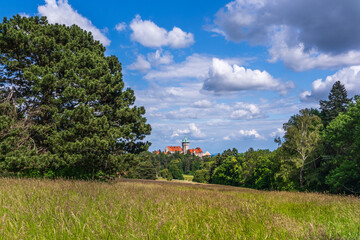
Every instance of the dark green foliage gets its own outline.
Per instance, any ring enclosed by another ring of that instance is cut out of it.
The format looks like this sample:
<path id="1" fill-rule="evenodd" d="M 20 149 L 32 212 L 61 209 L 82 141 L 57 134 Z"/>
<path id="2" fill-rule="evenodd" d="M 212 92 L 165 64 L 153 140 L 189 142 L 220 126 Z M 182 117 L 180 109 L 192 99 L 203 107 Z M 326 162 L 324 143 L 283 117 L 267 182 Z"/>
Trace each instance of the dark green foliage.
<path id="1" fill-rule="evenodd" d="M 48 24 L 46 18 L 33 17 L 27 18 L 18 16 L 11 19 L 4 19 L 0 26 L 0 50 L 1 106 L 4 110 L 12 106 L 17 114 L 9 115 L 6 110 L 1 112 L 0 121 L 8 123 L 1 126 L 1 148 L 0 165 L 3 170 L 19 172 L 38 171 L 42 175 L 48 174 L 50 170 L 56 175 L 70 175 L 94 177 L 100 171 L 108 174 L 123 170 L 122 165 L 126 154 L 146 151 L 150 143 L 141 141 L 150 133 L 151 129 L 144 116 L 145 108 L 134 106 L 135 97 L 131 89 L 124 89 L 121 71 L 121 65 L 115 56 L 104 56 L 105 48 L 88 33 L 76 26 L 54 25 Z"/>
<path id="2" fill-rule="evenodd" d="M 164 169 L 160 171 L 159 174 L 161 177 L 167 179 L 169 181 L 170 181 L 174 178 L 173 177 L 171 173 L 168 169 Z"/>
<path id="3" fill-rule="evenodd" d="M 346 112 L 347 108 L 347 106 L 351 100 L 351 99 L 347 98 L 347 92 L 344 86 L 345 85 L 342 85 L 340 81 L 336 81 L 332 87 L 328 97 L 328 100 L 321 100 L 320 103 L 321 115 L 322 121 L 325 127 L 334 119 L 341 113 Z"/>
<path id="4" fill-rule="evenodd" d="M 216 168 L 212 176 L 212 183 L 219 184 L 237 186 L 241 185 L 239 184 L 240 178 L 239 180 L 240 171 L 237 159 L 236 158 L 232 156 L 228 156 L 219 167 Z"/>
<path id="5" fill-rule="evenodd" d="M 325 136 L 324 138 L 328 145 L 332 148 L 336 155 L 334 155 L 328 160 L 333 167 L 326 179 L 326 183 L 330 186 L 330 191 L 339 193 L 343 192 L 355 194 L 360 194 L 360 96 L 356 96 L 354 103 L 349 104 L 349 108 L 346 113 L 342 113 L 330 123 L 326 130 Z"/>
<path id="6" fill-rule="evenodd" d="M 169 170 L 174 179 L 183 180 L 184 180 L 183 174 L 180 169 L 179 166 L 181 163 L 181 161 L 177 160 L 173 160 L 170 162 L 169 169 Z"/>
<path id="7" fill-rule="evenodd" d="M 192 181 L 195 182 L 204 183 L 208 183 L 210 179 L 210 175 L 208 170 L 206 169 L 200 169 L 202 170 L 197 170 L 194 175 L 194 177 Z"/>
<path id="8" fill-rule="evenodd" d="M 147 160 L 149 161 L 140 162 L 136 169 L 136 178 L 143 179 L 149 179 L 153 180 L 157 179 L 156 174 L 155 168 L 151 162 L 151 161 Z"/>
<path id="9" fill-rule="evenodd" d="M 159 170 L 162 169 L 169 169 L 170 162 L 176 159 L 178 167 L 182 173 L 187 174 L 194 175 L 195 171 L 201 168 L 201 164 L 205 161 L 204 160 L 194 155 L 186 154 L 174 153 L 176 154 L 165 154 L 161 152 L 158 154 L 152 154 L 151 158 L 153 159 L 153 164 L 157 166 Z"/>
<path id="10" fill-rule="evenodd" d="M 210 176 L 210 181 L 213 183 L 237 186 L 248 187 L 260 189 L 275 189 L 275 168 L 279 167 L 275 163 L 270 150 L 255 150 L 251 148 L 246 152 L 240 155 L 236 149 L 224 151 L 222 155 L 214 157 L 214 163 L 209 165 L 213 167 L 218 166 L 213 171 L 213 172 Z"/>

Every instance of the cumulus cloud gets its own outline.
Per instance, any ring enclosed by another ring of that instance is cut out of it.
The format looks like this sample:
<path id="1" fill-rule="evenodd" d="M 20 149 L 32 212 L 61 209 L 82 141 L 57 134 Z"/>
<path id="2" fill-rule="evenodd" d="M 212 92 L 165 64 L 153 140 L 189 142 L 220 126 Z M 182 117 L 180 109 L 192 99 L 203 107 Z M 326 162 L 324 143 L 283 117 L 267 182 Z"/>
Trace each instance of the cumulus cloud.
<path id="1" fill-rule="evenodd" d="M 260 109 L 257 105 L 253 104 L 244 103 L 242 102 L 238 102 L 240 103 L 236 103 L 234 107 L 235 110 L 231 113 L 230 117 L 233 119 L 239 120 L 246 119 L 248 120 L 251 119 L 264 117 L 260 110 Z"/>
<path id="2" fill-rule="evenodd" d="M 99 41 L 105 46 L 109 46 L 111 42 L 98 28 L 94 26 L 90 20 L 80 14 L 75 10 L 72 7 L 67 0 L 45 0 L 45 5 L 38 6 L 38 11 L 41 16 L 46 16 L 50 24 L 51 23 L 55 23 L 64 24 L 70 26 L 75 24 L 87 31 L 92 33 L 94 39 Z"/>
<path id="3" fill-rule="evenodd" d="M 172 63 L 173 59 L 173 56 L 168 52 L 163 53 L 162 50 L 157 50 L 156 52 L 147 54 L 147 57 L 141 54 L 137 55 L 137 61 L 127 66 L 127 68 L 131 70 L 135 70 L 139 71 L 143 73 L 147 72 L 153 67 L 157 67 L 160 65 L 164 65 Z"/>
<path id="4" fill-rule="evenodd" d="M 347 91 L 349 96 L 352 96 L 360 93 L 360 66 L 354 66 L 350 67 L 344 68 L 338 71 L 334 75 L 327 76 L 325 80 L 319 79 L 315 80 L 312 84 L 312 88 L 311 92 L 309 91 L 304 91 L 300 96 L 301 100 L 306 101 L 318 101 L 322 99 L 326 99 L 333 85 L 336 81 L 340 81 L 345 87 Z"/>
<path id="5" fill-rule="evenodd" d="M 315 68 L 323 69 L 332 68 L 340 66 L 346 66 L 356 64 L 360 64 L 360 51 L 356 50 L 352 50 L 342 53 L 332 54 L 334 53 L 323 53 L 318 50 L 319 49 L 313 48 L 306 50 L 304 43 L 300 42 L 289 46 L 289 42 L 293 34 L 290 29 L 286 27 L 282 27 L 277 29 L 275 34 L 271 35 L 271 48 L 269 49 L 269 53 L 271 57 L 270 62 L 275 62 L 279 60 L 283 60 L 284 64 L 288 67 L 297 71 L 302 71 L 309 70 Z"/>
<path id="6" fill-rule="evenodd" d="M 182 62 L 164 66 L 159 69 L 150 71 L 144 78 L 148 80 L 155 79 L 163 79 L 186 78 L 191 78 L 204 79 L 208 76 L 209 67 L 211 63 L 211 57 L 198 54 L 194 54 L 189 56 Z"/>
<path id="7" fill-rule="evenodd" d="M 270 137 L 282 137 L 284 135 L 285 131 L 283 128 L 277 128 L 276 131 L 271 132 Z"/>
<path id="8" fill-rule="evenodd" d="M 185 134 L 190 134 L 192 137 L 197 138 L 202 138 L 206 136 L 196 125 L 195 123 L 190 123 L 186 129 L 179 129 L 175 130 L 171 136 L 172 137 L 178 137 Z"/>
<path id="9" fill-rule="evenodd" d="M 131 35 L 131 39 L 141 44 L 146 47 L 156 47 L 169 46 L 172 48 L 184 48 L 189 46 L 194 43 L 194 37 L 192 33 L 187 33 L 183 31 L 177 27 L 173 27 L 172 31 L 167 31 L 167 30 L 158 26 L 153 22 L 149 20 L 142 20 L 138 14 L 130 23 L 130 28 L 133 32 Z"/>
<path id="10" fill-rule="evenodd" d="M 255 44 L 270 46 L 270 54 L 273 61 L 278 60 L 283 60 L 285 64 L 289 67 L 299 71 L 316 68 L 324 68 L 358 64 L 360 55 L 359 51 L 360 47 L 360 26 L 353 23 L 360 22 L 360 2 L 357 0 L 340 1 L 334 0 L 320 0 L 316 1 L 308 0 L 236 0 L 229 3 L 217 12 L 214 22 L 215 27 L 211 30 L 223 35 L 228 39 L 236 42 L 245 41 Z M 291 33 L 291 38 L 284 37 L 284 31 L 278 31 L 278 29 L 286 29 L 286 33 Z M 352 62 L 354 59 L 356 63 Z"/>
<path id="11" fill-rule="evenodd" d="M 231 65 L 226 61 L 215 58 L 213 58 L 212 63 L 209 70 L 209 77 L 205 80 L 204 84 L 203 89 L 210 91 L 219 92 L 230 91 L 253 90 L 276 90 L 284 92 L 289 88 L 294 86 L 290 83 L 283 85 L 276 79 L 272 77 L 269 73 L 265 71 L 246 69 L 242 67 L 235 64 Z"/>
<path id="12" fill-rule="evenodd" d="M 168 51 L 164 52 L 161 50 L 157 50 L 153 53 L 149 53 L 147 56 L 148 60 L 152 63 L 152 65 L 156 66 L 169 64 L 173 62 L 173 55 L 169 52 Z"/>
<path id="13" fill-rule="evenodd" d="M 250 129 L 252 130 L 240 130 L 237 132 L 224 137 L 223 136 L 223 140 L 230 141 L 228 140 L 239 138 L 253 138 L 258 139 L 265 140 L 266 138 L 259 134 L 255 129 Z"/>
<path id="14" fill-rule="evenodd" d="M 187 134 L 191 131 L 189 130 L 188 128 L 183 130 L 179 129 L 175 130 L 171 136 L 172 138 L 174 137 L 178 137 L 182 135 Z"/>
<path id="15" fill-rule="evenodd" d="M 130 65 L 126 67 L 131 70 L 136 70 L 141 72 L 145 72 L 151 69 L 151 63 L 146 60 L 145 56 L 144 56 L 140 54 L 140 55 L 137 56 L 137 58 L 136 62 L 135 62 Z"/>
<path id="16" fill-rule="evenodd" d="M 195 102 L 191 105 L 194 107 L 199 108 L 209 108 L 213 106 L 214 104 L 212 103 L 208 100 L 200 100 Z"/>
<path id="17" fill-rule="evenodd" d="M 120 22 L 122 23 L 118 23 L 115 27 L 116 30 L 120 32 L 126 30 L 127 26 L 128 25 L 124 22 Z"/>
<path id="18" fill-rule="evenodd" d="M 253 130 L 240 130 L 239 133 L 241 136 L 250 137 L 255 137 L 257 139 L 266 139 L 258 133 L 255 129 L 251 129 Z"/>

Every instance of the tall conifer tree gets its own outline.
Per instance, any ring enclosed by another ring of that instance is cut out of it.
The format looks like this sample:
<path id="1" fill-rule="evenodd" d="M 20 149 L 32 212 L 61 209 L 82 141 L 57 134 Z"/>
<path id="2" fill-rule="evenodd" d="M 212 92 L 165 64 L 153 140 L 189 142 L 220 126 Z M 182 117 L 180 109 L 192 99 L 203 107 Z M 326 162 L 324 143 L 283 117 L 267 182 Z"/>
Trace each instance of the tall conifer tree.
<path id="1" fill-rule="evenodd" d="M 11 102 L 16 109 L 16 118 L 31 123 L 26 129 L 29 135 L 27 140 L 33 143 L 27 150 L 33 150 L 31 157 L 21 158 L 21 154 L 29 154 L 29 151 L 23 151 L 19 156 L 15 162 L 9 158 L 13 151 L 8 152 L 4 150 L 0 156 L 1 166 L 6 166 L 13 171 L 29 168 L 37 168 L 42 171 L 63 169 L 68 175 L 73 175 L 75 171 L 90 175 L 100 170 L 108 172 L 115 171 L 122 155 L 129 153 L 136 153 L 146 150 L 151 143 L 142 141 L 146 135 L 150 134 L 151 128 L 144 117 L 145 111 L 144 107 L 134 107 L 135 98 L 134 93 L 130 88 L 124 89 L 121 70 L 121 65 L 115 56 L 104 56 L 105 48 L 98 41 L 94 40 L 92 35 L 75 25 L 69 27 L 57 24 L 49 24 L 45 17 L 32 17 L 28 18 L 17 15 L 10 19 L 4 19 L 0 26 L 0 62 L 1 96 L 3 104 Z M 7 131 L 6 126 L 1 130 L 1 138 L 8 138 Z M 1 146 L 2 149 L 10 149 L 11 147 Z"/>
<path id="2" fill-rule="evenodd" d="M 322 121 L 325 127 L 342 112 L 346 112 L 348 103 L 352 100 L 347 97 L 347 92 L 344 85 L 342 85 L 340 81 L 336 81 L 333 85 L 328 97 L 328 100 L 321 100 L 320 103 L 321 115 Z"/>

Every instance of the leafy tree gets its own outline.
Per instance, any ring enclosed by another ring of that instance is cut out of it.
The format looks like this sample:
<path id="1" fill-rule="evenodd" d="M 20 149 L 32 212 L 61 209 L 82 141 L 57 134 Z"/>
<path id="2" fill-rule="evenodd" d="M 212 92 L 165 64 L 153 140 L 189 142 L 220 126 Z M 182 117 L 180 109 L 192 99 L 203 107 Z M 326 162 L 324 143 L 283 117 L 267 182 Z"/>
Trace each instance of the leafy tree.
<path id="1" fill-rule="evenodd" d="M 297 169 L 299 169 L 299 181 L 301 189 L 304 185 L 304 169 L 305 165 L 309 164 L 309 160 L 315 150 L 318 146 L 321 140 L 320 131 L 322 127 L 321 119 L 315 115 L 311 115 L 309 109 L 300 110 L 300 115 L 296 115 L 294 121 L 289 123 L 284 124 L 285 135 L 284 136 L 285 141 L 283 145 L 285 149 L 287 149 L 295 154 L 293 156 L 291 159 Z"/>
<path id="2" fill-rule="evenodd" d="M 338 193 L 343 192 L 355 194 L 360 194 L 360 96 L 355 96 L 355 103 L 350 103 L 348 111 L 346 113 L 342 113 L 332 121 L 326 129 L 324 140 L 329 144 L 336 154 L 330 159 L 331 163 L 334 167 L 326 178 L 326 182 L 330 187 L 330 191 Z"/>
<path id="3" fill-rule="evenodd" d="M 216 168 L 212 176 L 212 183 L 219 184 L 237 186 L 239 186 L 240 180 L 240 172 L 242 171 L 241 166 L 240 166 L 236 157 L 232 156 L 228 156 L 223 162 L 221 165 Z"/>
<path id="4" fill-rule="evenodd" d="M 105 49 L 99 42 L 94 40 L 91 34 L 74 25 L 70 27 L 57 24 L 53 25 L 48 23 L 45 17 L 32 17 L 28 18 L 17 15 L 10 19 L 5 18 L 0 25 L 0 67 L 1 101 L 7 106 L 13 102 L 17 113 L 12 116 L 7 115 L 2 112 L 1 119 L 11 118 L 10 125 L 2 125 L 1 139 L 8 139 L 1 142 L 1 166 L 12 171 L 18 171 L 26 169 L 37 169 L 43 173 L 49 170 L 64 174 L 71 174 L 80 171 L 89 176 L 94 176 L 98 170 L 107 173 L 117 171 L 125 153 L 138 153 L 147 149 L 150 143 L 141 141 L 150 133 L 151 128 L 144 117 L 145 108 L 134 106 L 135 99 L 133 91 L 128 88 L 124 90 L 124 84 L 122 80 L 121 65 L 115 56 L 104 56 Z M 17 146 L 17 152 L 12 150 L 11 141 Z M 14 133 L 11 126 L 17 126 L 18 132 Z M 26 131 L 23 135 L 19 133 L 25 126 Z M 26 138 L 26 145 L 21 142 Z"/>
<path id="5" fill-rule="evenodd" d="M 244 153 L 244 158 L 240 158 L 240 164 L 242 170 L 240 174 L 240 182 L 241 186 L 256 188 L 261 189 L 270 189 L 272 181 L 273 175 L 271 168 L 273 163 L 269 160 L 270 150 L 255 150 L 251 148 Z"/>
<path id="6" fill-rule="evenodd" d="M 210 179 L 209 171 L 206 169 L 200 169 L 202 170 L 197 170 L 194 175 L 194 177 L 192 181 L 195 182 L 204 183 L 208 183 Z"/>
<path id="7" fill-rule="evenodd" d="M 171 173 L 168 169 L 164 169 L 160 171 L 160 176 L 168 180 L 169 181 L 170 181 L 174 178 L 173 177 Z"/>
<path id="8" fill-rule="evenodd" d="M 179 163 L 182 163 L 178 160 L 172 160 L 170 163 L 169 170 L 174 179 L 184 180 L 183 174 L 182 173 L 179 167 Z"/>
<path id="9" fill-rule="evenodd" d="M 342 112 L 346 112 L 347 108 L 347 106 L 351 100 L 347 96 L 347 92 L 344 85 L 342 85 L 340 81 L 336 81 L 333 85 L 328 97 L 328 100 L 321 100 L 320 103 L 321 115 L 322 121 L 325 127 Z"/>
<path id="10" fill-rule="evenodd" d="M 153 180 L 157 179 L 156 175 L 156 171 L 154 166 L 150 160 L 145 161 L 141 162 L 140 162 L 136 169 L 136 178 L 143 179 L 149 179 Z"/>

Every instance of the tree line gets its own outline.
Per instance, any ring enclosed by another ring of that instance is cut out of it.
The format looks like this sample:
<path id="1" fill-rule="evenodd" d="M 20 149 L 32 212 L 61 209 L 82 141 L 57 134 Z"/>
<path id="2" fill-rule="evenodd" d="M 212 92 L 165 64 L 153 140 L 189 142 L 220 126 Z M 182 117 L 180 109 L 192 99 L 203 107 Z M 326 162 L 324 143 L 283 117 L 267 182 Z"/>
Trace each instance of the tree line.
<path id="1" fill-rule="evenodd" d="M 332 87 L 327 100 L 320 100 L 320 109 L 303 109 L 289 119 L 283 126 L 285 133 L 283 137 L 274 139 L 280 145 L 275 151 L 264 150 L 255 150 L 251 148 L 244 153 L 238 153 L 237 149 L 227 150 L 207 162 L 203 162 L 202 169 L 195 173 L 194 181 L 248 187 L 257 189 L 314 191 L 335 193 L 360 194 L 360 96 L 356 96 L 352 99 L 348 98 L 344 85 L 338 80 Z"/>

